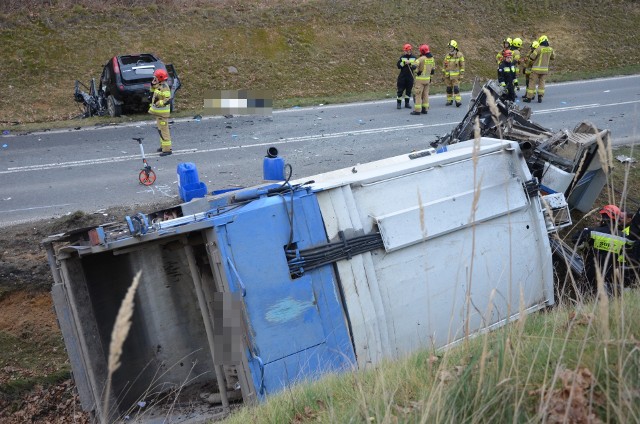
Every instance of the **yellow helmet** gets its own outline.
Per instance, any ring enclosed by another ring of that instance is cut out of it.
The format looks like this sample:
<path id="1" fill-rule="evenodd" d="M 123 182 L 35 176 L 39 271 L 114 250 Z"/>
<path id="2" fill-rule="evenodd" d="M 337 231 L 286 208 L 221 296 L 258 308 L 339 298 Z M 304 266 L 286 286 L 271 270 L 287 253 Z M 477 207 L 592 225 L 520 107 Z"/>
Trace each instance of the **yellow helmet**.
<path id="1" fill-rule="evenodd" d="M 522 47 L 523 42 L 521 38 L 514 38 L 511 44 L 515 47 L 519 48 Z"/>
<path id="2" fill-rule="evenodd" d="M 543 35 L 539 37 L 538 42 L 539 43 L 541 44 L 542 43 L 546 41 L 548 42 L 548 37 L 545 35 Z"/>
<path id="3" fill-rule="evenodd" d="M 448 44 L 449 46 L 455 48 L 453 49 L 458 49 L 458 43 L 454 40 L 450 40 L 449 44 Z"/>
<path id="4" fill-rule="evenodd" d="M 534 40 L 531 44 L 531 48 L 535 50 L 536 49 L 539 47 L 539 42 Z"/>
<path id="5" fill-rule="evenodd" d="M 507 38 L 503 39 L 503 44 L 506 43 L 508 43 L 510 46 L 512 43 L 512 39 L 509 37 L 505 37 Z"/>

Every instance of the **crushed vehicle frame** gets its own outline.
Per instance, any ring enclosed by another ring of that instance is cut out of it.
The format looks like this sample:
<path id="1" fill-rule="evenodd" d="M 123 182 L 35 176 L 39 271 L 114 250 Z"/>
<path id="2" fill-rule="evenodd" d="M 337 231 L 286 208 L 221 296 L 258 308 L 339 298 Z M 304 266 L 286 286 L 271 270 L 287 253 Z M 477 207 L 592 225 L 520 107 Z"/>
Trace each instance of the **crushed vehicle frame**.
<path id="1" fill-rule="evenodd" d="M 88 86 L 76 79 L 74 91 L 74 100 L 82 105 L 83 112 L 80 117 L 105 116 L 117 117 L 132 112 L 146 112 L 150 102 L 150 89 L 153 73 L 157 69 L 165 69 L 169 75 L 168 83 L 170 87 L 172 98 L 169 106 L 173 113 L 175 94 L 181 87 L 181 81 L 173 64 L 166 64 L 156 56 L 150 53 L 143 53 L 133 55 L 120 55 L 110 58 L 103 67 L 100 79 L 96 81 L 94 77 L 89 81 Z"/>

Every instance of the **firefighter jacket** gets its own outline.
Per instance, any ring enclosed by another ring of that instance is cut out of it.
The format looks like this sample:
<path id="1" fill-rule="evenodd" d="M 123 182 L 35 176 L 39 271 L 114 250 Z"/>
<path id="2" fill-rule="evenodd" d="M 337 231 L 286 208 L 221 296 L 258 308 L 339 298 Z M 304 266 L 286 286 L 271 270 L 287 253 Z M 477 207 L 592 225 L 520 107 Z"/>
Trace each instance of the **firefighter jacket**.
<path id="1" fill-rule="evenodd" d="M 461 51 L 456 50 L 452 53 L 448 53 L 444 60 L 443 66 L 443 70 L 445 77 L 449 77 L 454 78 L 464 75 L 464 66 L 465 62 L 464 57 Z"/>
<path id="2" fill-rule="evenodd" d="M 549 72 L 549 62 L 555 58 L 554 51 L 548 44 L 545 42 L 542 44 L 529 55 L 527 67 L 531 69 L 531 72 L 542 74 L 545 74 Z"/>
<path id="3" fill-rule="evenodd" d="M 426 54 L 419 57 L 416 62 L 416 80 L 427 81 L 431 81 L 431 75 L 433 75 L 435 71 L 435 60 L 430 52 Z"/>
<path id="4" fill-rule="evenodd" d="M 397 63 L 397 67 L 400 71 L 398 78 L 407 78 L 413 80 L 413 71 L 415 68 L 416 57 L 412 54 L 406 54 L 401 56 Z"/>
<path id="5" fill-rule="evenodd" d="M 171 91 L 169 86 L 166 81 L 155 85 L 152 85 L 151 90 L 152 97 L 149 110 L 149 113 L 157 116 L 166 117 L 170 116 L 170 109 Z"/>
<path id="6" fill-rule="evenodd" d="M 516 70 L 516 73 L 519 73 L 521 65 L 522 65 L 523 59 L 522 59 L 520 50 L 516 48 L 512 49 L 511 49 L 513 60 L 513 64 Z"/>
<path id="7" fill-rule="evenodd" d="M 502 61 L 498 67 L 498 80 L 501 86 L 506 87 L 504 86 L 518 85 L 516 65 L 514 63 L 510 63 L 506 61 Z"/>

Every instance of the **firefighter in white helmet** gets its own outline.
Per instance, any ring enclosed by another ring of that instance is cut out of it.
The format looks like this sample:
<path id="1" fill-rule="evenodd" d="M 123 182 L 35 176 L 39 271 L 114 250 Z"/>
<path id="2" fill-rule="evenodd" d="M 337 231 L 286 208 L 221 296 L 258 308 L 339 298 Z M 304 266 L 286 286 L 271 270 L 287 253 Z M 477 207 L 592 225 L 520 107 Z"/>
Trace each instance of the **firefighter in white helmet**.
<path id="1" fill-rule="evenodd" d="M 154 76 L 151 87 L 151 91 L 152 97 L 149 110 L 148 112 L 157 117 L 157 126 L 160 137 L 160 147 L 158 150 L 161 156 L 172 155 L 172 144 L 169 126 L 170 105 L 171 97 L 171 91 L 167 82 L 168 78 L 168 74 L 166 70 L 162 69 L 158 69 L 154 71 Z"/>

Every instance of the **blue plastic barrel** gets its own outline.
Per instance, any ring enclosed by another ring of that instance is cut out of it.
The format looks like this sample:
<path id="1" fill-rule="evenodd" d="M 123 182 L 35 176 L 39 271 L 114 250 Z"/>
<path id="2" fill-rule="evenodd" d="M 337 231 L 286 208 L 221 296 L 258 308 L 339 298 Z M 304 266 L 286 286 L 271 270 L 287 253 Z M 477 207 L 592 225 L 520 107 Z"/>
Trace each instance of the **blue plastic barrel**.
<path id="1" fill-rule="evenodd" d="M 284 173 L 285 163 L 283 158 L 278 157 L 278 150 L 274 147 L 270 147 L 267 152 L 267 157 L 266 155 L 263 161 L 263 180 L 274 180 L 283 181 L 285 180 Z"/>
<path id="2" fill-rule="evenodd" d="M 196 166 L 194 163 L 190 163 L 179 163 L 177 167 L 178 181 L 178 186 L 180 198 L 186 203 L 194 198 L 204 197 L 206 195 L 207 191 L 206 185 L 202 182 L 200 182 Z"/>

